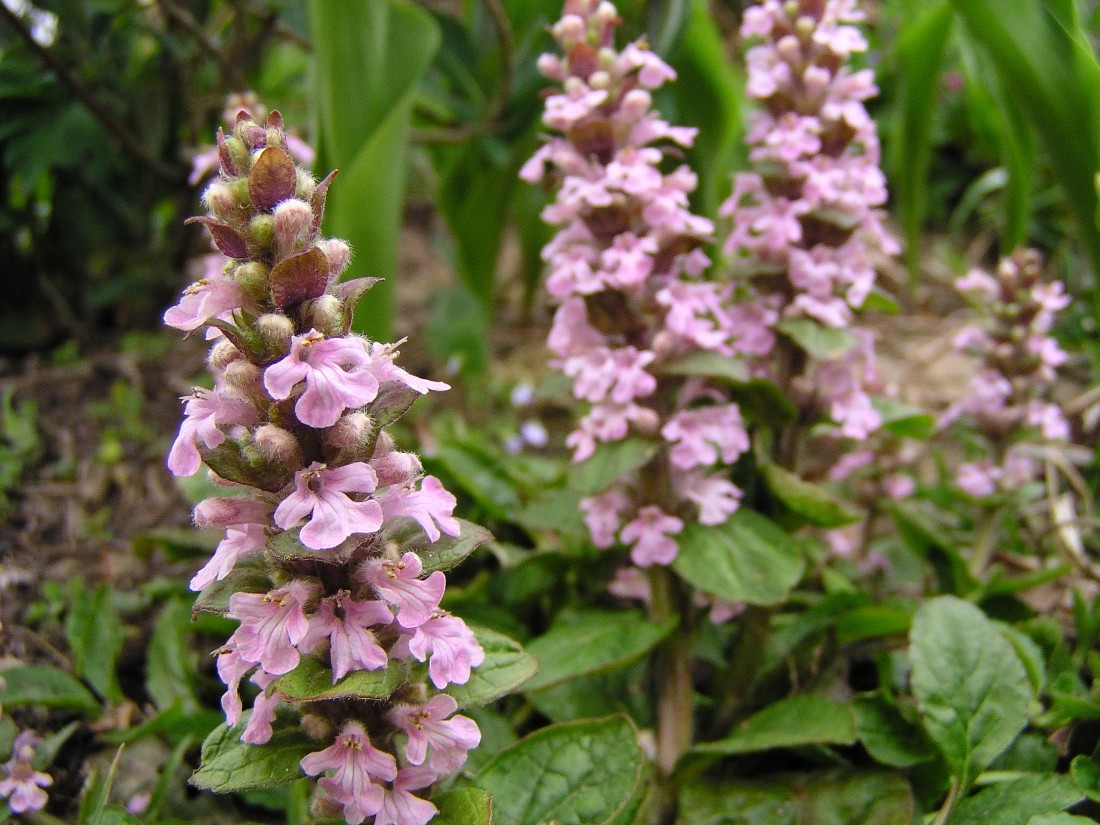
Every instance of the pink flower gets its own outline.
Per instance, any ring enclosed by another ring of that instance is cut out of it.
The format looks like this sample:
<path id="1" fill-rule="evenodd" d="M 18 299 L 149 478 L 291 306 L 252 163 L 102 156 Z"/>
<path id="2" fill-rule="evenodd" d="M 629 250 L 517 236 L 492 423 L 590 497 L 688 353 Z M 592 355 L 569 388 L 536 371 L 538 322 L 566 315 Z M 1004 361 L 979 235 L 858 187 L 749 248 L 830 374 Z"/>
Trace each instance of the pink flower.
<path id="1" fill-rule="evenodd" d="M 676 413 L 662 429 L 661 433 L 664 438 L 675 445 L 670 453 L 670 460 L 674 465 L 683 469 L 714 464 L 720 458 L 724 464 L 733 463 L 740 454 L 748 450 L 750 445 L 737 404 L 710 406 Z"/>
<path id="2" fill-rule="evenodd" d="M 616 534 L 622 525 L 623 516 L 633 507 L 630 499 L 613 489 L 598 495 L 581 499 L 579 507 L 585 513 L 584 520 L 589 530 L 594 545 L 599 549 L 607 549 L 614 544 Z"/>
<path id="3" fill-rule="evenodd" d="M 329 427 L 336 423 L 345 409 L 362 407 L 377 397 L 379 382 L 374 373 L 367 368 L 371 361 L 361 339 L 353 337 L 341 338 L 327 338 L 313 329 L 306 334 L 293 336 L 289 355 L 265 369 L 264 385 L 273 398 L 280 400 L 288 398 L 296 385 L 304 380 L 306 386 L 295 406 L 295 412 L 302 423 L 314 428 Z"/>
<path id="4" fill-rule="evenodd" d="M 885 477 L 882 482 L 885 492 L 892 498 L 896 500 L 901 500 L 907 498 L 912 495 L 916 488 L 916 483 L 912 477 L 899 473 L 894 473 Z"/>
<path id="5" fill-rule="evenodd" d="M 743 492 L 728 479 L 719 474 L 692 473 L 682 483 L 682 495 L 699 506 L 699 522 L 705 525 L 716 525 L 723 524 L 739 507 Z"/>
<path id="6" fill-rule="evenodd" d="M 306 636 L 310 626 L 302 607 L 315 595 L 316 585 L 304 580 L 295 580 L 284 586 L 266 594 L 236 593 L 230 597 L 228 616 L 240 620 L 240 625 L 231 638 L 244 661 L 258 664 L 270 674 L 282 675 L 292 670 L 299 664 L 299 654 L 296 648 Z"/>
<path id="7" fill-rule="evenodd" d="M 275 509 L 274 522 L 283 530 L 289 529 L 306 517 L 310 519 L 300 532 L 300 539 L 305 546 L 316 550 L 334 548 L 353 534 L 374 534 L 383 524 L 383 510 L 376 500 L 354 501 L 347 494 L 352 493 L 368 494 L 376 490 L 377 478 L 373 469 L 367 463 L 357 462 L 332 469 L 315 462 L 308 468 L 295 474 L 295 490 Z"/>
<path id="8" fill-rule="evenodd" d="M 620 598 L 640 601 L 646 604 L 650 603 L 652 599 L 652 592 L 650 582 L 645 572 L 636 567 L 623 567 L 616 570 L 608 585 L 608 592 Z"/>
<path id="9" fill-rule="evenodd" d="M 179 303 L 166 311 L 163 317 L 164 323 L 175 328 L 190 332 L 201 326 L 210 319 L 223 313 L 241 307 L 246 303 L 246 299 L 239 287 L 220 273 L 198 280 L 186 289 Z"/>
<path id="10" fill-rule="evenodd" d="M 198 504 L 193 511 L 193 516 L 196 526 L 203 528 L 215 526 L 226 527 L 247 524 L 262 524 L 269 520 L 272 512 L 272 504 L 243 496 L 206 499 Z"/>
<path id="11" fill-rule="evenodd" d="M 594 453 L 598 442 L 616 441 L 625 438 L 631 424 L 635 424 L 641 431 L 652 431 L 658 423 L 657 415 L 653 410 L 632 403 L 624 405 L 601 404 L 592 408 L 589 413 L 578 421 L 577 429 L 566 438 L 566 445 L 574 449 L 573 463 L 584 461 Z"/>
<path id="12" fill-rule="evenodd" d="M 384 799 L 383 788 L 374 780 L 393 781 L 399 776 L 394 756 L 373 747 L 363 726 L 357 721 L 347 722 L 332 746 L 321 751 L 309 754 L 300 761 L 301 769 L 310 776 L 317 776 L 328 771 L 333 771 L 333 775 L 322 778 L 318 784 L 342 806 L 345 818 L 349 825 L 360 825 L 367 817 L 376 815 L 381 809 Z"/>
<path id="13" fill-rule="evenodd" d="M 430 391 L 445 391 L 451 388 L 446 383 L 424 379 L 409 373 L 395 364 L 394 360 L 398 354 L 397 348 L 403 341 L 392 344 L 386 344 L 375 342 L 370 343 L 370 360 L 368 368 L 380 385 L 389 381 L 397 381 L 422 395 L 426 394 Z"/>
<path id="14" fill-rule="evenodd" d="M 251 403 L 226 391 L 196 389 L 194 394 L 185 398 L 185 418 L 168 457 L 168 468 L 175 476 L 190 476 L 197 472 L 201 464 L 201 457 L 196 445 L 196 440 L 201 440 L 207 448 L 213 449 L 225 441 L 225 436 L 220 427 L 230 425 L 243 425 L 250 426 L 257 421 L 256 411 Z"/>
<path id="15" fill-rule="evenodd" d="M 676 542 L 668 536 L 679 534 L 684 525 L 680 519 L 666 514 L 658 507 L 651 505 L 640 509 L 634 519 L 625 526 L 620 534 L 623 543 L 632 544 L 631 557 L 634 563 L 640 567 L 648 567 L 654 564 L 670 564 L 676 557 L 678 550 Z"/>
<path id="16" fill-rule="evenodd" d="M 575 397 L 595 403 L 608 399 L 617 404 L 625 404 L 653 393 L 657 385 L 657 380 L 644 369 L 655 360 L 655 355 L 648 351 L 640 351 L 633 347 L 612 350 L 603 347 L 590 350 L 583 355 L 567 359 L 563 365 L 563 373 L 575 379 L 574 392 Z"/>
<path id="17" fill-rule="evenodd" d="M 228 687 L 221 699 L 221 706 L 226 718 L 227 724 L 234 726 L 240 721 L 243 711 L 243 706 L 239 691 L 240 683 L 243 678 L 257 666 L 254 662 L 247 662 L 241 655 L 235 642 L 231 642 L 217 652 L 216 668 L 220 679 Z"/>
<path id="18" fill-rule="evenodd" d="M 434 771 L 426 768 L 414 767 L 401 769 L 391 789 L 385 789 L 382 803 L 373 825 L 426 825 L 439 810 L 430 802 L 413 795 L 411 791 L 426 787 L 432 784 L 437 777 Z"/>
<path id="19" fill-rule="evenodd" d="M 986 300 L 996 300 L 1000 297 L 1001 291 L 997 280 L 987 273 L 979 269 L 972 269 L 964 276 L 955 280 L 955 288 L 962 292 L 972 292 L 977 293 Z"/>
<path id="20" fill-rule="evenodd" d="M 959 466 L 956 475 L 956 482 L 963 491 L 976 498 L 982 498 L 995 494 L 997 487 L 996 483 L 1001 474 L 1001 469 L 988 462 L 980 463 L 965 463 Z"/>
<path id="21" fill-rule="evenodd" d="M 267 743 L 273 735 L 273 723 L 276 717 L 276 710 L 281 701 L 281 695 L 276 691 L 268 691 L 267 688 L 276 680 L 277 676 L 258 669 L 250 678 L 251 682 L 261 689 L 253 704 L 252 710 L 240 740 L 248 744 L 259 745 Z"/>
<path id="22" fill-rule="evenodd" d="M 422 565 L 420 557 L 415 552 L 406 552 L 399 561 L 376 559 L 366 562 L 360 570 L 360 577 L 374 588 L 383 599 L 397 606 L 397 621 L 403 628 L 413 629 L 427 622 L 438 607 L 446 586 L 446 577 L 442 571 L 435 571 L 425 579 L 421 579 Z"/>
<path id="23" fill-rule="evenodd" d="M 214 582 L 224 579 L 232 570 L 240 557 L 253 554 L 263 549 L 267 539 L 265 528 L 259 524 L 245 524 L 229 528 L 225 539 L 220 542 L 212 557 L 203 568 L 194 575 L 190 582 L 190 589 L 197 592 L 204 589 Z"/>
<path id="24" fill-rule="evenodd" d="M 452 514 L 457 502 L 454 496 L 444 488 L 441 482 L 433 476 L 427 476 L 422 481 L 419 490 L 391 486 L 377 500 L 387 521 L 394 518 L 407 517 L 414 519 L 424 530 L 430 541 L 438 541 L 442 532 L 453 537 L 461 535 L 461 524 Z"/>
<path id="25" fill-rule="evenodd" d="M 457 709 L 457 702 L 445 693 L 432 697 L 426 704 L 416 706 L 406 705 L 399 706 L 390 712 L 389 717 L 394 724 L 405 732 L 408 738 L 405 754 L 409 763 L 416 766 L 423 765 L 430 749 L 432 754 L 427 766 L 439 776 L 459 769 L 465 762 L 467 751 L 477 747 L 482 737 L 475 721 L 463 716 L 455 716 L 448 719 Z"/>
<path id="26" fill-rule="evenodd" d="M 378 643 L 376 636 L 369 628 L 376 626 L 390 626 L 393 621 L 393 614 L 385 603 L 373 600 L 359 601 L 352 599 L 348 590 L 340 590 L 335 594 L 322 599 L 316 612 L 310 616 L 308 632 L 301 642 L 302 649 L 311 650 L 319 643 L 327 640 L 330 645 L 330 655 L 334 684 L 352 670 L 377 670 L 385 668 L 388 663 L 387 653 Z"/>
<path id="27" fill-rule="evenodd" d="M 418 626 L 412 635 L 403 636 L 390 652 L 401 659 L 409 655 L 422 662 L 431 657 L 429 664 L 429 675 L 434 685 L 441 690 L 449 683 L 464 684 L 469 680 L 471 668 L 479 665 L 484 661 L 485 653 L 473 634 L 462 620 L 444 612 L 438 610 L 428 621 Z"/>
<path id="28" fill-rule="evenodd" d="M 44 808 L 48 800 L 48 794 L 41 789 L 52 786 L 53 780 L 48 774 L 34 770 L 33 766 L 26 762 L 12 760 L 0 768 L 6 775 L 0 781 L 0 796 L 8 799 L 8 806 L 13 813 L 20 814 L 29 811 L 38 811 Z"/>

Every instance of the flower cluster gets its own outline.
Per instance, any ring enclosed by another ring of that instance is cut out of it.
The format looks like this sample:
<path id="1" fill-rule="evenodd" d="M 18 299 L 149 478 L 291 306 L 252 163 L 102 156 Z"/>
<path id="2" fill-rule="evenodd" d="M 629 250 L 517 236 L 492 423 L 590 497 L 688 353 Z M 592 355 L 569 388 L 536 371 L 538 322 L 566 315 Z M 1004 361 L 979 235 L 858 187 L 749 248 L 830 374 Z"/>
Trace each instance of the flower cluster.
<path id="1" fill-rule="evenodd" d="M 544 123 L 553 133 L 520 172 L 532 184 L 551 175 L 560 182 L 555 201 L 544 210 L 543 219 L 560 229 L 542 253 L 548 265 L 547 291 L 558 304 L 548 342 L 557 359 L 552 363 L 573 381 L 573 396 L 590 406 L 566 441 L 577 463 L 592 457 L 600 442 L 617 442 L 632 433 L 658 440 L 661 446 L 651 466 L 581 503 L 595 546 L 630 545 L 632 562 L 641 567 L 672 562 L 678 551 L 676 537 L 689 517 L 710 525 L 722 523 L 738 508 L 741 491 L 728 479 L 729 467 L 750 446 L 737 404 L 704 380 L 675 376 L 673 364 L 697 353 L 734 354 L 741 331 L 729 310 L 730 288 L 700 277 L 711 263 L 702 247 L 712 240 L 713 223 L 691 213 L 687 199 L 696 186 L 696 175 L 685 165 L 664 173 L 665 161 L 693 143 L 697 130 L 672 126 L 652 110 L 651 92 L 676 76 L 674 71 L 640 41 L 616 50 L 613 35 L 620 22 L 613 4 L 596 0 L 566 0 L 563 18 L 551 29 L 563 55 L 542 55 L 539 70 L 562 86 L 547 98 Z"/>
<path id="2" fill-rule="evenodd" d="M 1068 357 L 1049 333 L 1057 313 L 1070 304 L 1061 282 L 1042 283 L 1040 257 L 1034 250 L 1019 250 L 1001 261 L 995 276 L 976 269 L 956 281 L 956 288 L 971 298 L 985 316 L 985 323 L 968 325 L 955 336 L 955 349 L 977 355 L 982 360 L 966 397 L 951 406 L 940 420 L 944 426 L 963 416 L 973 419 L 990 457 L 958 466 L 956 481 L 963 491 L 978 498 L 1016 489 L 1033 478 L 1037 469 L 1026 448 L 1037 432 L 1044 441 L 1065 441 L 1070 435 L 1069 424 L 1061 408 L 1048 399 L 1058 369 Z"/>
<path id="3" fill-rule="evenodd" d="M 762 104 L 750 116 L 747 139 L 756 171 L 736 175 L 732 195 L 721 210 L 733 222 L 725 247 L 744 279 L 741 310 L 753 347 L 745 353 L 760 358 L 773 354 L 777 339 L 773 331 L 780 319 L 808 319 L 829 329 L 846 330 L 875 285 L 874 252 L 897 254 L 897 245 L 882 225 L 879 209 L 887 197 L 875 125 L 862 102 L 877 93 L 871 70 L 852 71 L 847 65 L 852 54 L 866 50 L 867 42 L 852 24 L 863 18 L 855 0 L 767 0 L 745 11 L 741 34 L 758 42 L 748 51 L 748 95 Z M 803 366 L 801 407 L 830 416 L 844 436 L 862 441 L 882 423 L 864 389 L 874 378 L 873 340 L 864 330 L 855 348 L 845 356 Z M 777 358 L 760 364 L 759 372 L 775 377 Z"/>
<path id="4" fill-rule="evenodd" d="M 485 654 L 465 622 L 439 608 L 447 582 L 441 568 L 430 571 L 416 551 L 463 532 L 453 513 L 456 501 L 411 453 L 399 451 L 385 429 L 422 394 L 448 386 L 413 376 L 395 364 L 396 345 L 371 342 L 350 332 L 352 308 L 373 279 L 338 282 L 351 256 L 347 244 L 318 234 L 331 175 L 319 183 L 289 155 L 281 117 L 274 111 L 264 125 L 241 113 L 231 135 L 218 134 L 219 177 L 204 191 L 210 214 L 199 218 L 227 263 L 189 287 L 180 302 L 165 313 L 165 323 L 187 332 L 206 326 L 213 342 L 208 361 L 215 383 L 185 398 L 185 418 L 167 461 L 175 475 L 192 475 L 206 462 L 216 482 L 237 495 L 207 499 L 194 508 L 197 525 L 225 529 L 225 539 L 190 584 L 200 595 L 198 609 L 220 609 L 240 624 L 217 657 L 217 671 L 228 688 L 221 702 L 229 725 L 240 725 L 241 741 L 258 746 L 271 739 L 278 705 L 289 700 L 284 682 L 304 668 L 313 686 L 376 674 L 372 690 L 342 689 L 339 702 L 310 701 L 310 690 L 292 690 L 306 729 L 329 744 L 301 760 L 302 771 L 319 779 L 318 810 L 356 825 L 373 816 L 375 825 L 422 825 L 436 814 L 433 804 L 413 794 L 460 767 L 481 736 L 473 721 L 454 714 L 457 702 L 439 690 L 466 682 Z M 246 678 L 260 690 L 247 717 L 239 688 Z"/>
<path id="5" fill-rule="evenodd" d="M 44 788 L 50 787 L 54 781 L 49 775 L 34 768 L 36 748 L 44 742 L 34 731 L 26 730 L 18 734 L 14 740 L 8 761 L 0 765 L 0 799 L 7 799 L 7 805 L 14 814 L 43 810 L 48 800 L 48 795 Z"/>

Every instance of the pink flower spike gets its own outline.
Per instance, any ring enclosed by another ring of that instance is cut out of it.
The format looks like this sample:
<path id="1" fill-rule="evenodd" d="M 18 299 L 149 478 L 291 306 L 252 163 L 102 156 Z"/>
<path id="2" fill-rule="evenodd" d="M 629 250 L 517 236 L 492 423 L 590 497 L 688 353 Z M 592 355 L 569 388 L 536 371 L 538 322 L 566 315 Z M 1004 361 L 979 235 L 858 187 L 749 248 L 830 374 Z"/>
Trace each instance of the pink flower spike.
<path id="1" fill-rule="evenodd" d="M 390 720 L 408 735 L 405 756 L 410 764 L 418 766 L 424 764 L 430 747 L 431 756 L 427 766 L 435 773 L 441 775 L 457 770 L 465 763 L 467 751 L 477 747 L 481 738 L 481 733 L 474 721 L 464 716 L 455 716 L 448 719 L 457 709 L 457 702 L 445 693 L 433 697 L 425 704 L 416 706 L 400 705 L 389 713 Z"/>
<path id="2" fill-rule="evenodd" d="M 236 593 L 230 597 L 228 615 L 240 621 L 240 626 L 230 638 L 245 661 L 258 664 L 270 674 L 281 675 L 293 670 L 301 659 L 296 647 L 305 638 L 310 624 L 302 608 L 315 594 L 316 584 L 303 580 L 295 580 L 284 586 L 266 594 Z"/>
<path id="3" fill-rule="evenodd" d="M 435 571 L 425 579 L 421 579 L 422 565 L 420 557 L 415 552 L 406 552 L 400 561 L 374 559 L 365 563 L 360 571 L 360 577 L 374 588 L 383 599 L 397 606 L 397 621 L 403 628 L 412 629 L 424 624 L 438 607 L 446 587 L 446 577 L 442 571 Z"/>
<path id="4" fill-rule="evenodd" d="M 458 520 L 452 516 L 457 501 L 453 494 L 447 491 L 439 480 L 433 476 L 428 476 L 423 479 L 419 490 L 413 490 L 391 486 L 378 500 L 386 521 L 399 517 L 408 517 L 414 519 L 421 526 L 431 542 L 438 541 L 442 532 L 453 537 L 461 535 L 461 526 Z"/>
<path id="5" fill-rule="evenodd" d="M 680 519 L 666 514 L 658 507 L 652 505 L 641 508 L 635 518 L 624 527 L 620 535 L 623 543 L 632 544 L 631 557 L 633 562 L 640 567 L 648 567 L 654 564 L 670 564 L 676 557 L 678 550 L 677 544 L 670 536 L 680 533 L 684 525 Z"/>
<path id="6" fill-rule="evenodd" d="M 289 355 L 265 369 L 264 385 L 273 398 L 280 400 L 288 398 L 297 384 L 304 381 L 306 386 L 295 406 L 295 412 L 302 423 L 317 428 L 333 426 L 346 409 L 360 407 L 374 400 L 377 395 L 379 382 L 371 370 L 364 368 L 371 364 L 363 340 L 355 337 L 327 338 L 313 329 L 306 334 L 293 336 Z"/>
<path id="7" fill-rule="evenodd" d="M 228 311 L 242 307 L 246 302 L 245 296 L 238 286 L 227 279 L 222 272 L 198 280 L 186 289 L 179 303 L 165 311 L 163 318 L 165 324 L 184 331 L 193 331 L 211 319 Z"/>
<path id="8" fill-rule="evenodd" d="M 347 723 L 333 745 L 321 751 L 309 754 L 300 761 L 301 769 L 310 776 L 317 776 L 327 771 L 334 771 L 332 775 L 320 780 L 319 785 L 343 806 L 344 816 L 349 825 L 359 825 L 368 817 L 378 813 L 383 803 L 383 788 L 373 780 L 393 781 L 399 776 L 394 756 L 373 747 L 363 726 L 357 721 Z"/>
<path id="9" fill-rule="evenodd" d="M 250 402 L 224 391 L 196 389 L 192 395 L 185 398 L 185 418 L 168 457 L 167 466 L 174 475 L 184 477 L 194 475 L 202 463 L 196 443 L 200 439 L 206 447 L 212 449 L 223 443 L 226 438 L 220 427 L 230 425 L 243 425 L 250 426 L 257 421 L 256 410 Z"/>
<path id="10" fill-rule="evenodd" d="M 660 432 L 665 439 L 675 444 L 670 454 L 671 461 L 675 466 L 685 469 L 713 464 L 720 459 L 727 464 L 733 463 L 739 455 L 749 449 L 749 440 L 736 404 L 721 405 L 683 411 L 673 416 Z"/>
<path id="11" fill-rule="evenodd" d="M 435 805 L 414 795 L 411 791 L 426 787 L 432 784 L 437 777 L 434 771 L 420 767 L 402 768 L 391 789 L 385 789 L 382 804 L 373 825 L 425 825 L 439 812 Z"/>
<path id="12" fill-rule="evenodd" d="M 245 524 L 229 528 L 225 539 L 220 542 L 212 557 L 207 563 L 190 581 L 190 590 L 197 592 L 203 590 L 215 581 L 223 580 L 232 570 L 240 557 L 253 554 L 263 549 L 266 543 L 267 537 L 264 527 L 258 524 Z"/>
<path id="13" fill-rule="evenodd" d="M 430 654 L 429 675 L 436 688 L 441 690 L 451 683 L 464 684 L 469 680 L 471 668 L 479 665 L 484 661 L 485 653 L 463 620 L 438 610 L 428 621 L 416 628 L 412 635 L 402 637 L 390 652 L 397 657 L 412 656 L 418 661 L 426 661 Z"/>
<path id="14" fill-rule="evenodd" d="M 387 654 L 369 628 L 380 625 L 387 626 L 393 623 L 393 615 L 389 607 L 381 601 L 355 601 L 347 590 L 340 590 L 336 594 L 322 599 L 316 612 L 310 618 L 309 630 L 301 644 L 302 650 L 311 650 L 320 642 L 327 639 L 330 644 L 330 656 L 334 684 L 352 670 L 377 670 L 385 668 L 388 662 Z"/>
<path id="15" fill-rule="evenodd" d="M 295 473 L 295 490 L 280 503 L 273 514 L 276 525 L 285 530 L 293 527 L 304 518 L 309 517 L 309 522 L 301 529 L 300 539 L 305 546 L 317 550 L 334 548 L 353 534 L 374 534 L 383 524 L 383 510 L 376 500 L 353 501 L 347 493 L 373 493 L 377 484 L 377 477 L 373 469 L 366 463 L 358 462 L 330 469 L 315 461 L 310 467 Z"/>

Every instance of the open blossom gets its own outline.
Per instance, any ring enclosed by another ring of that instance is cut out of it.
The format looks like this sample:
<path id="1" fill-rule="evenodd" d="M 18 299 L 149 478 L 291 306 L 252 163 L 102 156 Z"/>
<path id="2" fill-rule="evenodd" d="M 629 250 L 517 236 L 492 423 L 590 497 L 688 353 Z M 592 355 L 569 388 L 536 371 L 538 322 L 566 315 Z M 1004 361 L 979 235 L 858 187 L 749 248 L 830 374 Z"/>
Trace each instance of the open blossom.
<path id="1" fill-rule="evenodd" d="M 201 591 L 214 582 L 222 580 L 233 570 L 238 559 L 258 552 L 264 548 L 267 540 L 266 529 L 261 524 L 244 524 L 228 528 L 226 538 L 219 543 L 213 556 L 204 567 L 197 572 L 190 582 L 190 590 Z"/>
<path id="2" fill-rule="evenodd" d="M 457 701 L 445 694 L 439 694 L 428 700 L 425 704 L 398 706 L 390 714 L 391 721 L 407 735 L 405 754 L 409 764 L 419 766 L 428 761 L 428 767 L 440 775 L 459 769 L 466 759 L 466 752 L 480 744 L 481 734 L 475 723 L 465 716 L 452 716 L 457 709 Z"/>
<path id="3" fill-rule="evenodd" d="M 621 492 L 611 489 L 598 495 L 585 498 L 580 501 L 580 507 L 584 514 L 584 519 L 594 545 L 600 549 L 607 549 L 615 543 L 615 537 L 622 525 L 624 515 L 630 512 L 633 506 L 631 500 Z"/>
<path id="4" fill-rule="evenodd" d="M 414 795 L 412 791 L 428 787 L 438 776 L 433 770 L 419 767 L 401 768 L 391 787 L 384 789 L 382 802 L 374 821 L 374 825 L 426 825 L 439 810 L 430 802 Z"/>
<path id="5" fill-rule="evenodd" d="M 377 500 L 386 519 L 405 517 L 413 518 L 424 530 L 430 541 L 438 541 L 442 533 L 457 537 L 461 531 L 460 525 L 452 514 L 457 502 L 456 498 L 442 486 L 441 482 L 433 476 L 426 476 L 421 483 L 419 489 L 392 486 L 382 495 Z"/>
<path id="6" fill-rule="evenodd" d="M 363 406 L 376 398 L 380 381 L 369 367 L 371 360 L 361 339 L 355 338 L 327 338 L 314 329 L 292 338 L 290 354 L 268 367 L 264 373 L 264 385 L 274 399 L 288 399 L 295 386 L 304 381 L 305 388 L 295 405 L 295 412 L 302 423 L 312 427 L 327 427 L 335 424 L 344 410 Z"/>
<path id="7" fill-rule="evenodd" d="M 394 655 L 410 655 L 418 661 L 429 660 L 429 675 L 436 688 L 442 689 L 451 683 L 464 684 L 469 680 L 471 668 L 484 662 L 485 653 L 463 620 L 441 611 L 436 611 L 429 620 L 417 626 L 411 634 L 403 637 L 394 648 Z"/>
<path id="8" fill-rule="evenodd" d="M 662 435 L 670 442 L 675 443 L 670 455 L 673 465 L 684 469 L 715 464 L 720 458 L 723 463 L 730 464 L 742 453 L 749 449 L 749 440 L 744 428 L 738 407 L 734 405 L 723 405 L 687 410 L 676 413 L 662 429 Z"/>
<path id="9" fill-rule="evenodd" d="M 361 568 L 360 578 L 372 586 L 382 598 L 397 608 L 396 617 L 398 624 L 407 629 L 413 629 L 427 622 L 438 607 L 445 588 L 445 575 L 440 571 L 433 572 L 426 578 L 420 579 L 423 567 L 420 557 L 416 553 L 408 552 L 398 561 L 379 559 L 371 559 Z"/>
<path id="10" fill-rule="evenodd" d="M 53 785 L 53 779 L 49 774 L 35 770 L 32 764 L 36 749 L 44 741 L 32 731 L 23 731 L 14 739 L 11 756 L 7 762 L 0 766 L 0 798 L 6 798 L 8 807 L 15 814 L 43 810 L 48 800 L 48 795 L 43 789 Z"/>
<path id="11" fill-rule="evenodd" d="M 233 634 L 232 640 L 244 661 L 260 664 L 269 674 L 286 674 L 298 664 L 300 657 L 296 647 L 306 636 L 309 626 L 304 610 L 305 603 L 314 596 L 314 586 L 305 580 L 297 580 L 266 594 L 236 593 L 230 597 L 229 616 L 240 621 L 240 626 Z"/>
<path id="12" fill-rule="evenodd" d="M 310 616 L 308 630 L 301 642 L 302 649 L 310 650 L 323 640 L 329 643 L 334 684 L 352 670 L 378 670 L 386 667 L 389 659 L 386 650 L 380 646 L 371 628 L 378 626 L 386 627 L 392 623 L 393 614 L 384 602 L 371 600 L 361 601 L 353 599 L 348 591 L 342 590 L 321 600 L 315 613 Z"/>
<path id="13" fill-rule="evenodd" d="M 658 507 L 650 505 L 641 508 L 635 517 L 622 530 L 620 536 L 624 543 L 632 545 L 631 558 L 639 567 L 648 567 L 654 564 L 670 564 L 675 558 L 678 552 L 678 546 L 671 536 L 680 532 L 684 525 L 680 519 L 666 514 Z"/>
<path id="14" fill-rule="evenodd" d="M 196 389 L 192 395 L 185 398 L 185 419 L 168 457 L 168 467 L 173 474 L 179 476 L 191 476 L 197 472 L 201 464 L 201 457 L 196 443 L 200 441 L 211 450 L 224 442 L 226 436 L 220 428 L 229 425 L 251 425 L 257 421 L 256 409 L 249 401 L 225 390 L 214 390 Z"/>
<path id="15" fill-rule="evenodd" d="M 274 518 L 276 525 L 287 530 L 306 518 L 310 518 L 300 533 L 301 542 L 312 549 L 329 549 L 338 545 L 350 536 L 357 533 L 369 534 L 377 532 L 384 520 L 381 505 L 375 500 L 353 501 L 348 493 L 373 493 L 377 485 L 377 478 L 371 466 L 361 462 L 330 468 L 316 462 L 308 468 L 297 473 L 295 477 L 295 490 L 275 509 Z"/>
<path id="16" fill-rule="evenodd" d="M 388 782 L 397 778 L 398 770 L 393 756 L 373 746 L 362 724 L 353 721 L 347 723 L 332 745 L 321 751 L 309 754 L 301 760 L 301 768 L 312 777 L 331 772 L 318 782 L 320 787 L 342 806 L 346 821 L 351 825 L 359 825 L 368 817 L 378 813 L 383 803 L 383 788 L 376 780 Z"/>
<path id="17" fill-rule="evenodd" d="M 224 273 L 210 274 L 189 286 L 185 291 L 179 303 L 164 313 L 164 321 L 167 325 L 190 332 L 228 311 L 242 307 L 248 303 L 240 287 L 226 278 Z"/>

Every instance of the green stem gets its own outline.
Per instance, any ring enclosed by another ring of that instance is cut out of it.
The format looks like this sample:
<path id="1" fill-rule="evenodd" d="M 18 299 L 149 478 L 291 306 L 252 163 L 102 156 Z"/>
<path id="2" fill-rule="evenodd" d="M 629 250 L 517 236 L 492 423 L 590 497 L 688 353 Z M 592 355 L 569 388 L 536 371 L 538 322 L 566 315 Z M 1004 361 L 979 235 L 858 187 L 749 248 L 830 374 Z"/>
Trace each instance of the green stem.
<path id="1" fill-rule="evenodd" d="M 952 777 L 949 792 L 940 810 L 937 814 L 931 825 L 946 825 L 960 795 L 960 784 L 957 777 Z"/>
<path id="2" fill-rule="evenodd" d="M 740 618 L 741 633 L 729 665 L 725 672 L 726 676 L 711 728 L 712 738 L 720 738 L 726 734 L 747 699 L 763 658 L 769 634 L 770 611 L 750 606 Z"/>
<path id="3" fill-rule="evenodd" d="M 971 560 L 971 572 L 975 577 L 980 579 L 989 563 L 995 544 L 1001 513 L 1001 507 L 993 507 L 986 510 Z"/>

